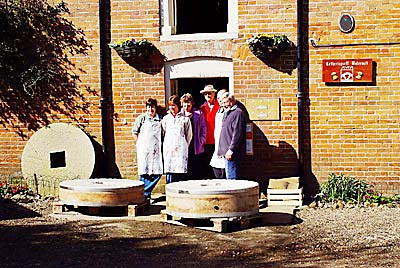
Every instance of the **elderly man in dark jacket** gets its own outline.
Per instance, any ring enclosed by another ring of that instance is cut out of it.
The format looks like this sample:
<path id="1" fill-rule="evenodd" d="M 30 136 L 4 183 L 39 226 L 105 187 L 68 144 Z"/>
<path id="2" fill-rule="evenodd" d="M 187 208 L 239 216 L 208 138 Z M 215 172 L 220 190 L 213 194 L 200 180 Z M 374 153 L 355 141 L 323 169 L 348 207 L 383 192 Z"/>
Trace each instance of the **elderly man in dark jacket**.
<path id="1" fill-rule="evenodd" d="M 225 113 L 223 121 L 222 126 L 219 143 L 218 152 L 218 156 L 225 158 L 225 167 L 226 175 L 227 179 L 236 179 L 238 176 L 239 167 L 239 163 L 241 158 L 244 153 L 245 147 L 245 129 L 246 125 L 245 116 L 244 112 L 237 106 L 234 96 L 230 93 L 225 96 L 222 100 L 222 104 L 225 108 Z"/>

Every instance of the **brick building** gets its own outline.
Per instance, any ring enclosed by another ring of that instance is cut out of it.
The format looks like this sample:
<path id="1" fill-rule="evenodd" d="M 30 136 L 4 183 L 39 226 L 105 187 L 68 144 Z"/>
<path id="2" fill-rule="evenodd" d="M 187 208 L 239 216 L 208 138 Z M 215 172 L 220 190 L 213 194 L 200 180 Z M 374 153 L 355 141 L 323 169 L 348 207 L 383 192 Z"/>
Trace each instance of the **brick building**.
<path id="1" fill-rule="evenodd" d="M 144 111 L 143 103 L 150 96 L 157 98 L 161 105 L 165 105 L 165 100 L 170 94 L 190 92 L 201 102 L 198 92 L 207 84 L 212 83 L 218 89 L 227 88 L 243 103 L 251 114 L 255 107 L 251 107 L 255 100 L 264 104 L 277 101 L 278 105 L 271 105 L 271 112 L 278 112 L 278 117 L 260 116 L 259 120 L 253 120 L 253 155 L 246 156 L 244 170 L 246 177 L 262 181 L 270 177 L 281 177 L 297 175 L 303 170 L 303 183 L 309 191 L 318 183 L 325 181 L 330 173 L 343 173 L 379 185 L 380 189 L 393 193 L 398 193 L 400 179 L 400 67 L 400 5 L 397 0 L 302 1 L 303 6 L 299 14 L 296 1 L 248 0 L 209 0 L 190 4 L 180 0 L 156 0 L 140 1 L 112 0 L 111 5 L 111 40 L 130 38 L 146 39 L 152 42 L 167 59 L 159 73 L 148 73 L 128 65 L 112 49 L 112 91 L 114 110 L 115 161 L 122 178 L 136 178 L 136 163 L 131 128 L 135 118 Z M 85 30 L 87 39 L 93 47 L 88 56 L 74 59 L 86 72 L 81 78 L 83 83 L 100 92 L 99 1 L 66 0 L 71 12 L 70 20 Z M 323 62 L 335 59 L 348 60 L 372 59 L 372 81 L 323 81 Z M 15 175 L 20 173 L 21 154 L 26 142 L 10 130 L 0 129 L 0 175 Z M 256 33 L 285 34 L 294 44 L 273 60 L 261 60 L 249 51 L 246 40 Z M 91 112 L 85 125 L 90 134 L 101 144 L 101 112 L 99 108 L 99 97 L 91 97 Z M 297 44 L 302 45 L 300 67 L 298 71 Z M 300 111 L 302 124 L 299 129 L 299 101 L 303 107 Z M 298 32 L 301 32 L 302 42 L 298 43 Z"/>

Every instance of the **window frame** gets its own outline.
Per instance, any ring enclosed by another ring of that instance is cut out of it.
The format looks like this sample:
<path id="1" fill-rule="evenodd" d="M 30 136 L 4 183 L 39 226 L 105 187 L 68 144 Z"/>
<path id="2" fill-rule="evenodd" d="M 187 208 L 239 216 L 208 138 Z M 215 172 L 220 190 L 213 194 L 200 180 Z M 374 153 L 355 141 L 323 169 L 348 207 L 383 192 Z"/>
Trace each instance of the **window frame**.
<path id="1" fill-rule="evenodd" d="M 164 67 L 164 73 L 165 91 L 166 101 L 171 94 L 171 80 L 179 78 L 195 78 L 218 77 L 227 77 L 229 80 L 229 92 L 234 92 L 234 67 L 232 59 L 225 58 L 205 57 L 194 57 L 190 58 L 184 58 L 168 61 Z"/>
<path id="2" fill-rule="evenodd" d="M 227 32 L 213 33 L 207 33 L 185 34 L 176 34 L 176 22 L 175 17 L 177 16 L 175 7 L 176 3 L 176 0 L 161 0 L 162 2 L 160 6 L 162 14 L 162 22 L 160 41 L 187 40 L 212 40 L 233 39 L 238 38 L 238 0 L 228 0 L 228 17 Z"/>

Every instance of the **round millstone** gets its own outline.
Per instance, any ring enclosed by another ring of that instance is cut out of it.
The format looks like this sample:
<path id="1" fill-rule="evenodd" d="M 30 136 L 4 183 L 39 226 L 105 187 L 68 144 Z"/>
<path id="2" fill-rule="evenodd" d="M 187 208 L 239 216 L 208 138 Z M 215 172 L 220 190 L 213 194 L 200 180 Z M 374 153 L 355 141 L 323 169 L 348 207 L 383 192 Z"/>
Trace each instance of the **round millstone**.
<path id="1" fill-rule="evenodd" d="M 188 218 L 209 218 L 232 217 L 248 216 L 257 214 L 259 210 L 259 187 L 257 182 L 244 180 L 222 180 L 216 179 L 214 180 L 200 180 L 186 181 L 171 183 L 166 185 L 166 213 L 173 216 Z"/>
<path id="2" fill-rule="evenodd" d="M 70 124 L 62 123 L 54 123 L 42 128 L 32 135 L 26 145 L 22 154 L 21 164 L 24 177 L 33 178 L 54 178 L 66 180 L 71 179 L 88 179 L 92 174 L 95 163 L 95 149 L 89 137 L 80 129 Z"/>
<path id="3" fill-rule="evenodd" d="M 59 191 L 59 197 L 61 202 L 68 205 L 98 207 L 105 207 L 124 206 L 132 204 L 140 204 L 145 201 L 144 192 L 144 186 L 143 182 L 139 181 L 124 179 L 89 179 L 85 180 L 69 180 L 60 182 Z"/>

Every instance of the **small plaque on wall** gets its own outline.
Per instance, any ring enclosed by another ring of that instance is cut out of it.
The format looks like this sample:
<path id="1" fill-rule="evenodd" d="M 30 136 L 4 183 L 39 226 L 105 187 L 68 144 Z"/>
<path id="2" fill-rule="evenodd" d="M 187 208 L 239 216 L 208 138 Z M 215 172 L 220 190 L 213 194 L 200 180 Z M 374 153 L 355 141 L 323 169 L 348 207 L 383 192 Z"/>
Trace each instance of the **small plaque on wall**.
<path id="1" fill-rule="evenodd" d="M 337 83 L 372 82 L 373 80 L 373 63 L 372 59 L 335 59 L 333 60 L 323 60 L 323 64 L 322 68 L 323 74 L 322 73 L 323 82 L 330 83 Z"/>
<path id="2" fill-rule="evenodd" d="M 246 107 L 248 111 L 250 119 L 253 120 L 280 120 L 280 99 L 278 98 L 247 98 L 246 101 Z"/>
<path id="3" fill-rule="evenodd" d="M 252 155 L 254 154 L 253 147 L 253 123 L 247 123 L 246 126 L 246 155 Z"/>

